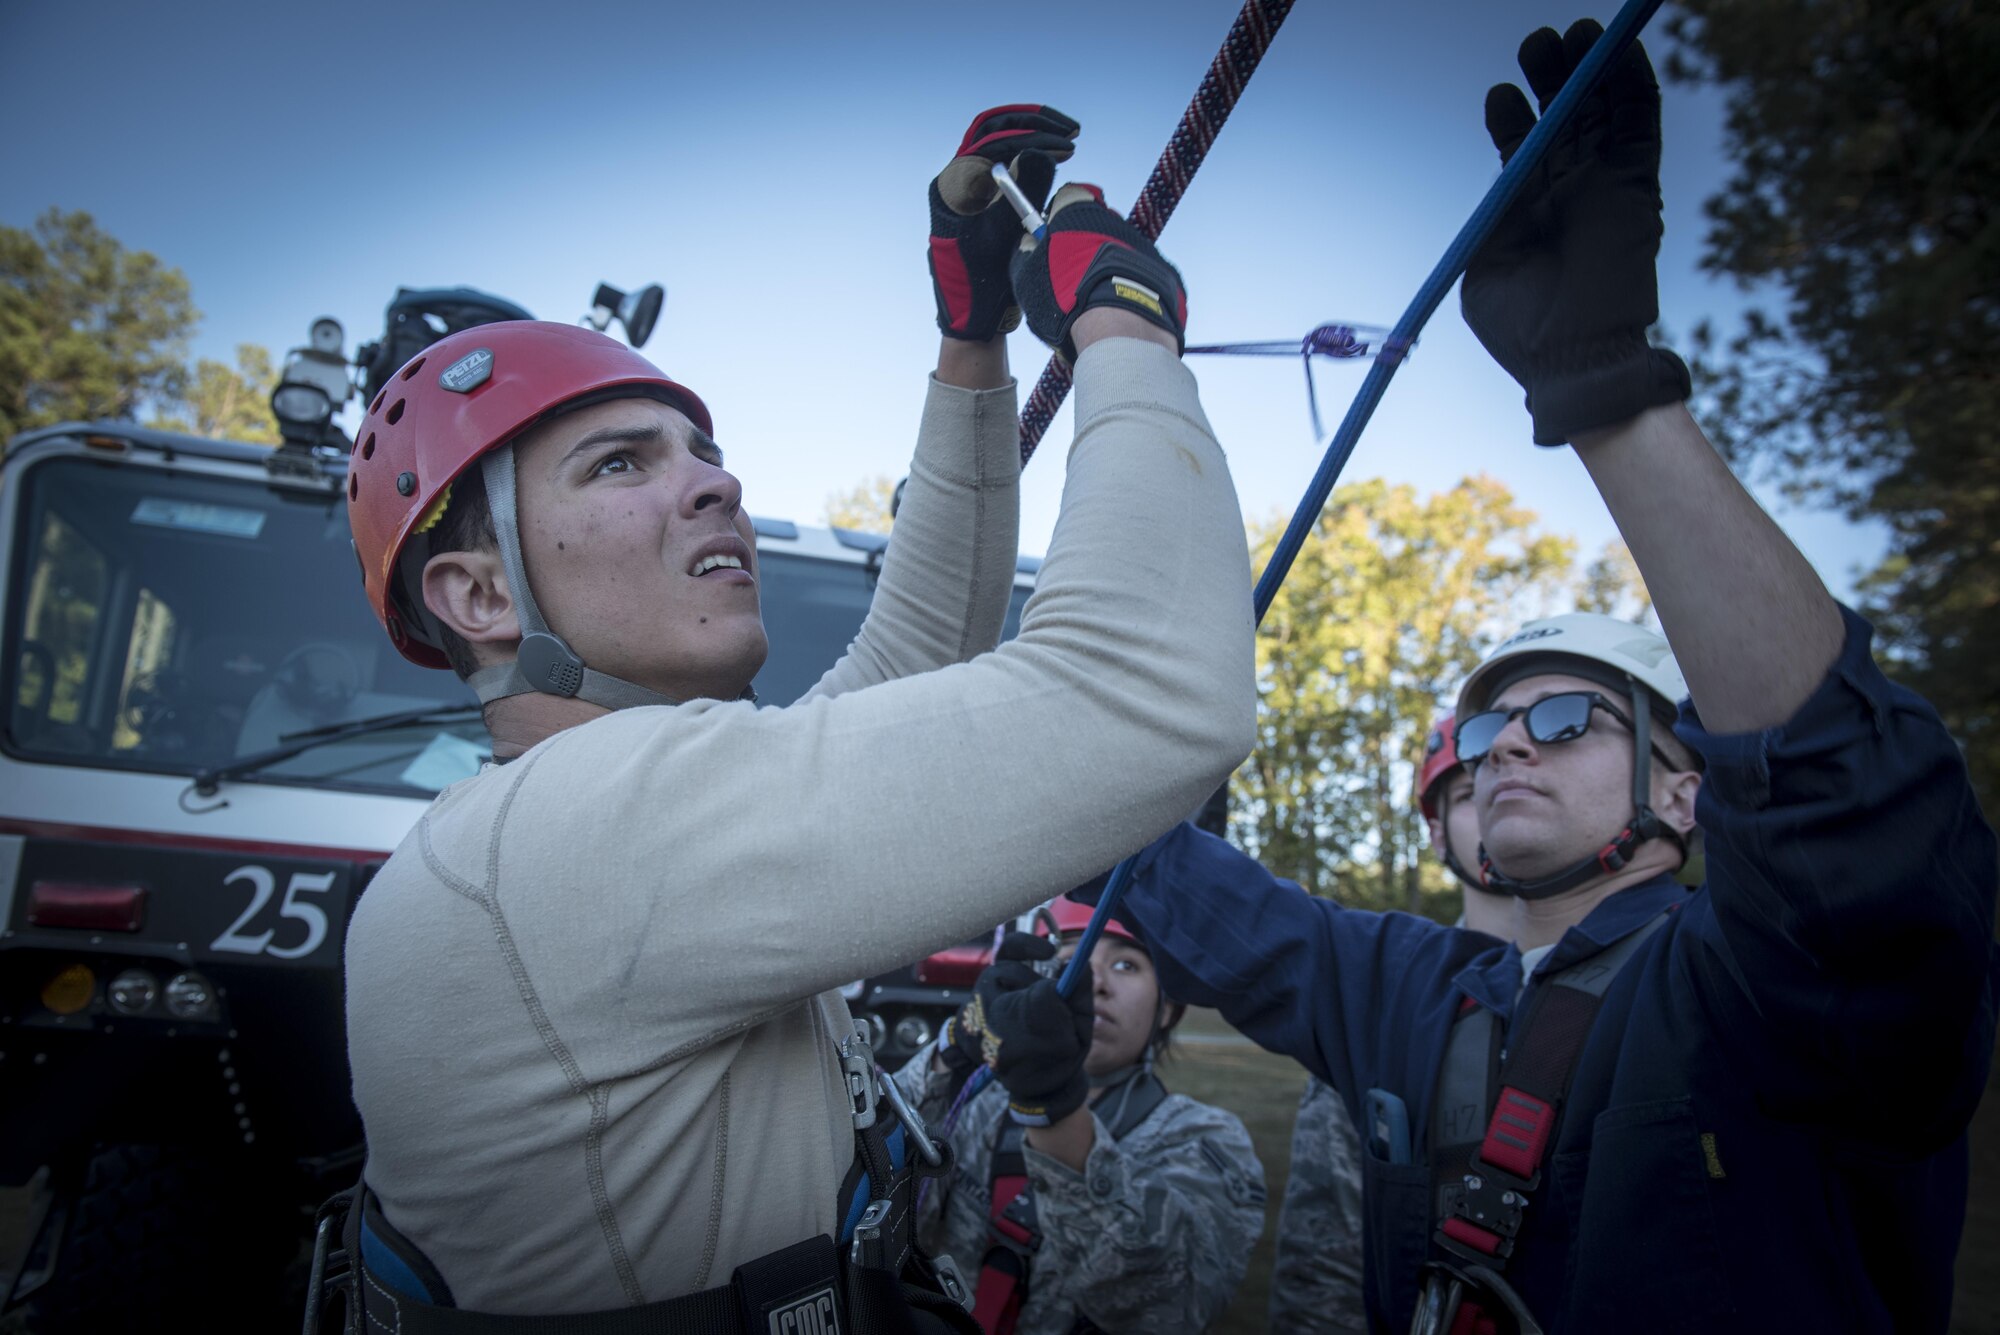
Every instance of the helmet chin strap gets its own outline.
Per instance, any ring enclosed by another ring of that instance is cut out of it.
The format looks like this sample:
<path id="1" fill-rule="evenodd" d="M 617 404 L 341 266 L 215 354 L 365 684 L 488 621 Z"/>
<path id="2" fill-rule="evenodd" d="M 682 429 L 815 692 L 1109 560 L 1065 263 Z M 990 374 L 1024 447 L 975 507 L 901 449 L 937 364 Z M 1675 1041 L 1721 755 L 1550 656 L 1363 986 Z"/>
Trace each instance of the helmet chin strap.
<path id="1" fill-rule="evenodd" d="M 1634 744 L 1631 794 L 1635 815 L 1624 828 L 1594 854 L 1548 877 L 1524 880 L 1510 877 L 1495 867 L 1482 842 L 1478 853 L 1485 888 L 1528 900 L 1544 899 L 1582 885 L 1595 878 L 1622 870 L 1629 864 L 1639 844 L 1654 838 L 1668 838 L 1686 854 L 1686 844 L 1681 835 L 1662 822 L 1650 806 L 1651 712 L 1643 685 L 1628 678 L 1633 720 Z"/>
<path id="2" fill-rule="evenodd" d="M 1491 889 L 1481 877 L 1467 870 L 1457 857 L 1450 838 L 1449 825 L 1452 800 L 1448 790 L 1439 794 L 1438 809 L 1442 816 L 1440 823 L 1445 832 L 1442 841 L 1441 859 L 1448 870 L 1467 888 L 1486 893 Z M 1483 866 L 1483 845 L 1481 852 Z"/>
<path id="3" fill-rule="evenodd" d="M 485 453 L 481 462 L 495 533 L 523 637 L 514 661 L 481 668 L 467 679 L 483 705 L 533 692 L 583 700 L 611 710 L 683 703 L 662 693 L 589 668 L 565 641 L 550 629 L 538 608 L 526 574 L 519 533 L 514 448 L 508 446 Z M 747 687 L 742 698 L 755 700 L 755 691 Z"/>

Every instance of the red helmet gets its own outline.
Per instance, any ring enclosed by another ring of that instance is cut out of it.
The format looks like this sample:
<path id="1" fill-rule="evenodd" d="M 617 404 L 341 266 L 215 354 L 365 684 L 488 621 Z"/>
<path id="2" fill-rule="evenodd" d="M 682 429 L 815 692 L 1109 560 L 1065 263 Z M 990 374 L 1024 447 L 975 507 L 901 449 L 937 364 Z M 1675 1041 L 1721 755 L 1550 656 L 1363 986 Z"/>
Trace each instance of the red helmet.
<path id="1" fill-rule="evenodd" d="M 1035 929 L 1038 934 L 1054 936 L 1058 939 L 1083 933 L 1094 913 L 1094 907 L 1060 895 L 1035 914 Z M 1146 944 L 1135 928 L 1114 912 L 1105 925 L 1104 935 L 1121 937 L 1144 949 Z"/>
<path id="2" fill-rule="evenodd" d="M 408 541 L 452 482 L 480 457 L 508 443 L 555 410 L 581 399 L 630 395 L 659 398 L 685 414 L 699 429 L 712 434 L 712 419 L 700 399 L 627 346 L 587 328 L 546 322 L 511 321 L 480 325 L 443 338 L 410 360 L 374 399 L 359 430 L 349 472 L 349 519 L 369 603 L 403 657 L 425 667 L 448 668 L 448 661 L 408 599 L 421 599 L 419 590 L 398 588 L 398 572 Z"/>
<path id="3" fill-rule="evenodd" d="M 1419 769 L 1416 787 L 1422 813 L 1429 820 L 1438 815 L 1434 792 L 1438 784 L 1459 766 L 1454 737 L 1455 713 L 1448 711 L 1437 718 L 1426 737 L 1424 758 Z"/>

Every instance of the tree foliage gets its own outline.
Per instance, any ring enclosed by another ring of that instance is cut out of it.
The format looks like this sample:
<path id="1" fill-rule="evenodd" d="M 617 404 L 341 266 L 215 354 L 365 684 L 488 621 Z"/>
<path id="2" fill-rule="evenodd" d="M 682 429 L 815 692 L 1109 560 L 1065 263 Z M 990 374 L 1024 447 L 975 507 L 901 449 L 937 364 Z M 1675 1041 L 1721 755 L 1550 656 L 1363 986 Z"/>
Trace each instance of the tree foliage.
<path id="1" fill-rule="evenodd" d="M 1705 269 L 1774 292 L 1778 310 L 1754 309 L 1731 335 L 1697 329 L 1695 373 L 1718 444 L 1792 488 L 1890 523 L 1893 554 L 1864 585 L 1892 670 L 1933 699 L 1960 740 L 1989 806 L 2000 790 L 2000 372 L 2000 44 L 2000 7 L 1961 0 L 1688 0 L 1669 28 L 1679 45 L 1668 65 L 1670 76 L 1727 90 L 1726 149 L 1735 171 L 1706 207 Z"/>
<path id="2" fill-rule="evenodd" d="M 890 532 L 892 523 L 891 507 L 896 485 L 895 481 L 887 476 L 878 475 L 863 480 L 851 488 L 828 496 L 824 508 L 824 521 L 831 526 L 860 531 L 886 534 Z"/>
<path id="3" fill-rule="evenodd" d="M 1412 787 L 1429 722 L 1497 638 L 1525 617 L 1569 610 L 1590 590 L 1601 608 L 1644 611 L 1644 594 L 1611 554 L 1586 571 L 1580 590 L 1573 540 L 1537 532 L 1534 518 L 1497 481 L 1479 476 L 1428 498 L 1376 479 L 1338 488 L 1258 632 L 1259 739 L 1257 750 L 1233 779 L 1231 835 L 1273 871 L 1350 904 L 1454 916 L 1458 907 L 1447 876 L 1431 857 Z M 1251 528 L 1253 560 L 1261 569 L 1284 528 L 1281 521 Z"/>
<path id="4" fill-rule="evenodd" d="M 21 430 L 67 420 L 134 417 L 143 403 L 177 399 L 184 385 L 188 335 L 198 318 L 185 276 L 146 252 L 129 251 L 97 226 L 90 214 L 51 209 L 39 218 L 31 231 L 0 226 L 0 442 Z"/>
<path id="5" fill-rule="evenodd" d="M 269 402 L 278 377 L 269 351 L 257 344 L 244 343 L 237 346 L 235 367 L 208 358 L 198 360 L 175 412 L 152 419 L 150 426 L 212 438 L 220 438 L 275 445 L 281 441 Z"/>

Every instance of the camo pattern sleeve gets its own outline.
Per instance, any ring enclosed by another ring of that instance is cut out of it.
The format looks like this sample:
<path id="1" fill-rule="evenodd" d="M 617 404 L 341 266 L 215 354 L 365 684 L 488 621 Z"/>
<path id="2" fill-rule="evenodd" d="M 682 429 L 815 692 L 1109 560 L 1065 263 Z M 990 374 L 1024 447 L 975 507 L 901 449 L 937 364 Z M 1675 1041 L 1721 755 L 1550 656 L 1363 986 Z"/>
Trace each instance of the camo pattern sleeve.
<path id="1" fill-rule="evenodd" d="M 1236 1295 L 1263 1227 L 1266 1193 L 1263 1169 L 1245 1127 L 1232 1113 L 1172 1094 L 1146 1120 L 1117 1142 L 1098 1121 L 1097 1140 L 1081 1173 L 1031 1149 L 1025 1155 L 1043 1239 L 1019 1326 L 1020 1335 L 1061 1335 L 1075 1328 L 1079 1316 L 1108 1331 L 1204 1331 Z"/>
<path id="2" fill-rule="evenodd" d="M 1269 1329 L 1305 1335 L 1367 1331 L 1363 1291 L 1361 1158 L 1358 1135 L 1341 1097 L 1326 1083 L 1309 1077 L 1300 1102 L 1292 1140 L 1291 1165 L 1278 1224 L 1270 1296 Z"/>
<path id="3" fill-rule="evenodd" d="M 891 1076 L 906 1100 L 924 1123 L 935 1133 L 939 1130 L 961 1083 L 951 1072 L 935 1070 L 936 1039 L 922 1047 Z"/>

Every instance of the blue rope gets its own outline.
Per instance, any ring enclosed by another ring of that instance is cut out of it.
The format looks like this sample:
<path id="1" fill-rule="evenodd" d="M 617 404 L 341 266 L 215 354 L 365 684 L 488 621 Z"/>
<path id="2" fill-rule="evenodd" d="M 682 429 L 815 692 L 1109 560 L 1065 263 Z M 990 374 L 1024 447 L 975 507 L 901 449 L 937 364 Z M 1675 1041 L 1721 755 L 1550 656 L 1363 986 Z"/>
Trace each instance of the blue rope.
<path id="1" fill-rule="evenodd" d="M 1253 604 L 1259 626 L 1324 507 L 1334 485 L 1407 351 L 1548 151 L 1552 139 L 1566 127 L 1581 103 L 1660 7 L 1662 0 L 1628 0 L 1576 69 L 1453 240 L 1389 336 L 1332 439 L 1308 489 L 1256 585 Z M 1069 996 L 1130 879 L 1134 859 L 1128 857 L 1113 870 L 1088 925 L 1057 985 L 1062 995 Z M 992 1072 L 982 1067 L 971 1079 L 981 1087 Z"/>

